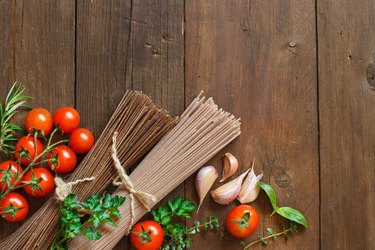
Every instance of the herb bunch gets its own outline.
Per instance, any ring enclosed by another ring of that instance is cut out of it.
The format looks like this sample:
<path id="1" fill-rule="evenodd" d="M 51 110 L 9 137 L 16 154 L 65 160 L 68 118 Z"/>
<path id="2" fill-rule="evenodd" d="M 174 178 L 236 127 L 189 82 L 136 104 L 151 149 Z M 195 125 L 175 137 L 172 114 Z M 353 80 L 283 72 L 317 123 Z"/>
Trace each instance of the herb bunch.
<path id="1" fill-rule="evenodd" d="M 115 227 L 116 225 L 114 220 L 120 218 L 121 216 L 118 208 L 125 202 L 125 197 L 117 196 L 112 197 L 108 194 L 102 196 L 98 194 L 89 196 L 86 201 L 79 202 L 76 194 L 69 194 L 64 201 L 60 209 L 61 214 L 60 221 L 60 229 L 58 234 L 51 246 L 50 249 L 68 249 L 66 242 L 70 239 L 74 238 L 79 235 L 82 235 L 91 240 L 98 240 L 101 238 L 101 234 L 96 230 L 101 224 L 107 223 Z"/>
<path id="2" fill-rule="evenodd" d="M 167 250 L 179 250 L 185 248 L 190 248 L 191 240 L 190 236 L 200 232 L 203 230 L 206 231 L 214 229 L 219 227 L 219 218 L 212 216 L 207 219 L 203 218 L 203 219 L 194 221 L 193 226 L 191 227 L 184 226 L 178 223 L 173 223 L 173 219 L 190 219 L 192 214 L 196 210 L 196 206 L 188 200 L 184 200 L 180 196 L 172 201 L 168 201 L 166 205 L 160 206 L 158 209 L 151 212 L 155 221 L 159 223 L 162 227 L 166 237 L 165 236 L 164 243 L 162 249 Z"/>
<path id="3" fill-rule="evenodd" d="M 18 82 L 14 83 L 7 96 L 4 105 L 0 104 L 0 151 L 2 152 L 7 156 L 11 150 L 14 150 L 14 146 L 10 143 L 19 139 L 14 136 L 17 131 L 22 131 L 21 127 L 13 123 L 12 124 L 12 119 L 17 112 L 21 108 L 30 108 L 26 104 L 26 100 L 32 97 L 23 95 L 25 88 Z"/>

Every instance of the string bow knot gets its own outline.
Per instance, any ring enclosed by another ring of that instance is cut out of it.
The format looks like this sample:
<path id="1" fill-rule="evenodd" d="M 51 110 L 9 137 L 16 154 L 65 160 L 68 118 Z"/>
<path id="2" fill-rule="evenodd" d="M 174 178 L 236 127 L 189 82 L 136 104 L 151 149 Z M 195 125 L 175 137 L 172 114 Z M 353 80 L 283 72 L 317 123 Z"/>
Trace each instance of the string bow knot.
<path id="1" fill-rule="evenodd" d="M 129 193 L 131 204 L 131 217 L 129 225 L 127 230 L 127 234 L 129 233 L 134 222 L 135 215 L 134 208 L 134 198 L 136 198 L 149 212 L 156 201 L 156 198 L 152 195 L 141 191 L 135 190 L 134 186 L 130 178 L 126 173 L 117 155 L 116 142 L 117 144 L 117 136 L 118 132 L 114 132 L 112 139 L 111 155 L 113 159 L 115 168 L 117 169 L 119 176 L 113 183 L 113 184 L 118 186 L 123 185 Z M 121 182 L 117 181 L 121 178 Z"/>

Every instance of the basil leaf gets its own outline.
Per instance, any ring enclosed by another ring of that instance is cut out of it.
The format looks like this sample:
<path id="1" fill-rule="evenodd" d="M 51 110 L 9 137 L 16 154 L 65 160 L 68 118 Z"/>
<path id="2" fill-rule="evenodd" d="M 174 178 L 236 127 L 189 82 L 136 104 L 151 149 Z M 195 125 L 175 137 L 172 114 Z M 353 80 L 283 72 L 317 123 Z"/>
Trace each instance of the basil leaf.
<path id="1" fill-rule="evenodd" d="M 267 195 L 268 196 L 272 206 L 275 211 L 277 208 L 276 198 L 276 194 L 274 190 L 269 184 L 262 182 L 258 182 L 257 185 L 263 190 L 264 190 Z"/>
<path id="2" fill-rule="evenodd" d="M 302 225 L 306 228 L 308 228 L 308 223 L 306 219 L 302 213 L 295 209 L 288 207 L 283 207 L 276 209 L 276 213 L 287 219 Z"/>

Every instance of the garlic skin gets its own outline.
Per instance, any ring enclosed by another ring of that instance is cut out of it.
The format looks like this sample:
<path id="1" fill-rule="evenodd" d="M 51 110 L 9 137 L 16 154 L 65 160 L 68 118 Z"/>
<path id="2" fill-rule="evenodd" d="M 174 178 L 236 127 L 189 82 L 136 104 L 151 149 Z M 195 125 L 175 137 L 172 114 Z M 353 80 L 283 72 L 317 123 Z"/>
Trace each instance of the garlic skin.
<path id="1" fill-rule="evenodd" d="M 248 173 L 250 170 L 249 168 L 248 170 L 233 180 L 219 187 L 213 191 L 211 191 L 211 195 L 215 202 L 222 205 L 227 205 L 229 204 L 236 199 L 241 189 L 242 182 L 244 178 Z"/>
<path id="2" fill-rule="evenodd" d="M 218 173 L 215 167 L 211 166 L 205 166 L 200 169 L 196 177 L 195 182 L 196 191 L 197 191 L 199 198 L 199 203 L 197 211 L 198 212 L 200 207 L 202 204 L 205 197 L 218 177 Z"/>
<path id="3" fill-rule="evenodd" d="M 226 153 L 223 157 L 223 168 L 222 177 L 220 181 L 221 182 L 222 182 L 231 177 L 237 171 L 238 167 L 238 160 L 230 153 Z"/>
<path id="4" fill-rule="evenodd" d="M 250 172 L 246 178 L 242 186 L 238 196 L 237 198 L 240 203 L 243 204 L 252 202 L 258 197 L 260 190 L 260 188 L 257 184 L 263 176 L 263 173 L 259 174 L 260 175 L 255 175 L 254 168 L 254 161 Z"/>

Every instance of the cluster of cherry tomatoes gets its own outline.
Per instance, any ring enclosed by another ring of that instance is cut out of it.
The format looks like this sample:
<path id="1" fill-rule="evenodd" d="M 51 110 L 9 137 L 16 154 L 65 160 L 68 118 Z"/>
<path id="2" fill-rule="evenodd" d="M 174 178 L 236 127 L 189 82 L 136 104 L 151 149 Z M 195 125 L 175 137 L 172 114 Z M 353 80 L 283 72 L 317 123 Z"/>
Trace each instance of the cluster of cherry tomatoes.
<path id="1" fill-rule="evenodd" d="M 25 128 L 28 135 L 21 137 L 17 142 L 15 148 L 15 155 L 16 161 L 10 160 L 5 161 L 0 164 L 0 180 L 4 179 L 4 175 L 8 175 L 7 181 L 0 181 L 0 194 L 8 193 L 0 200 L 0 215 L 6 220 L 10 222 L 19 222 L 26 218 L 29 208 L 27 200 L 20 194 L 7 189 L 12 188 L 23 188 L 26 193 L 33 197 L 46 197 L 54 191 L 54 177 L 50 171 L 51 170 L 59 174 L 66 174 L 71 172 L 75 167 L 77 163 L 77 158 L 76 153 L 81 154 L 88 152 L 92 147 L 94 143 L 94 136 L 90 131 L 84 128 L 79 128 L 80 120 L 80 115 L 73 107 L 64 107 L 57 110 L 52 117 L 50 112 L 42 108 L 35 108 L 28 112 L 25 122 Z M 56 143 L 52 142 L 53 134 L 58 131 L 67 134 L 71 133 L 69 139 L 69 146 L 61 145 L 66 141 L 61 141 Z M 46 149 L 41 141 L 44 137 L 46 141 Z M 50 170 L 44 167 L 43 163 L 49 166 Z M 50 135 L 50 139 L 45 138 Z"/>

